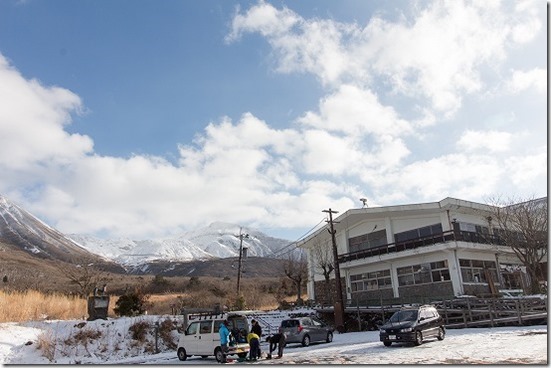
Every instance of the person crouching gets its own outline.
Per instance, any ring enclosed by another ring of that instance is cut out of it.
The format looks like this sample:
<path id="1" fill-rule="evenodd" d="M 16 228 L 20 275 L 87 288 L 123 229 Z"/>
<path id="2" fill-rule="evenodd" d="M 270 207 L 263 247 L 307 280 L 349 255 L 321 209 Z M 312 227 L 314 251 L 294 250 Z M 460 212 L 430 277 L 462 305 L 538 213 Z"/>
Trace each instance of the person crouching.
<path id="1" fill-rule="evenodd" d="M 267 359 L 271 359 L 272 357 L 272 352 L 276 349 L 276 345 L 278 350 L 278 354 L 277 358 L 281 358 L 283 355 L 284 348 L 286 344 L 286 339 L 284 333 L 282 333 L 280 328 L 280 332 L 275 334 L 270 337 L 269 338 L 270 347 L 269 350 L 269 354 L 267 355 Z"/>
<path id="2" fill-rule="evenodd" d="M 250 349 L 249 352 L 249 360 L 252 361 L 256 361 L 258 356 L 259 356 L 260 348 L 259 336 L 255 333 L 254 332 L 250 332 L 247 336 L 247 341 L 249 344 Z"/>

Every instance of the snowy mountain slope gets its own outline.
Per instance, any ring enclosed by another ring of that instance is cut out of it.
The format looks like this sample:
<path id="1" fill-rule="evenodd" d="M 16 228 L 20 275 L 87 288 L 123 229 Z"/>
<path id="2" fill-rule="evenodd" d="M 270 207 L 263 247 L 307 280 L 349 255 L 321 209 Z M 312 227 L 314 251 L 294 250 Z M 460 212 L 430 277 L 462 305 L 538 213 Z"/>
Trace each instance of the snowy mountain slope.
<path id="1" fill-rule="evenodd" d="M 18 248 L 26 252 L 42 258 L 55 259 L 70 262 L 82 259 L 103 261 L 107 261 L 90 252 L 60 232 L 49 226 L 25 210 L 16 205 L 4 197 L 0 195 L 0 241 Z"/>
<path id="2" fill-rule="evenodd" d="M 257 230 L 245 228 L 240 229 L 239 225 L 217 222 L 207 227 L 188 232 L 174 238 L 141 240 L 134 240 L 126 238 L 116 239 L 102 239 L 94 236 L 77 234 L 65 235 L 49 226 L 28 212 L 12 203 L 6 198 L 0 195 L 0 241 L 10 244 L 38 257 L 57 259 L 69 262 L 75 262 L 81 259 L 97 258 L 107 262 L 114 262 L 123 267 L 141 265 L 153 262 L 181 262 L 219 258 L 239 257 L 240 232 L 249 236 L 243 238 L 243 248 L 247 250 L 247 255 L 253 257 L 273 257 L 280 250 L 290 244 L 287 240 L 270 237 Z"/>
<path id="3" fill-rule="evenodd" d="M 122 265 L 129 266 L 142 264 L 157 261 L 188 261 L 205 259 L 239 257 L 240 238 L 239 240 L 240 226 L 233 224 L 217 222 L 203 228 L 185 233 L 176 238 L 149 240 L 112 239 L 106 240 L 86 235 L 72 234 L 68 236 L 91 252 L 107 257 Z M 274 238 L 252 229 L 243 228 L 241 233 L 250 235 L 243 238 L 243 248 L 247 249 L 248 256 L 273 257 L 277 252 L 290 243 L 286 240 Z"/>

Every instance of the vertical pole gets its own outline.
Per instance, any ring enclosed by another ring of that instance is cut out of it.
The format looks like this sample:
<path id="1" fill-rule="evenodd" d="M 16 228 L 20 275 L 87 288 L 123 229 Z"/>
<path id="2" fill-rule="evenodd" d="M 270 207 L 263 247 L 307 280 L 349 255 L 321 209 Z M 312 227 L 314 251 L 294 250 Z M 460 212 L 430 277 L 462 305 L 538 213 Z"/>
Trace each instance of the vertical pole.
<path id="1" fill-rule="evenodd" d="M 237 297 L 240 297 L 240 283 L 242 267 L 243 251 L 243 238 L 248 238 L 249 236 L 248 234 L 244 234 L 242 231 L 242 227 L 241 226 L 239 235 L 235 235 L 240 239 L 239 254 L 238 270 L 237 285 Z"/>
<path id="2" fill-rule="evenodd" d="M 237 286 L 237 297 L 241 296 L 240 295 L 240 280 L 241 276 L 242 258 L 242 249 L 243 235 L 240 230 L 239 238 L 240 238 L 239 257 L 238 267 Z"/>
<path id="3" fill-rule="evenodd" d="M 159 321 L 155 322 L 155 351 L 158 355 L 159 351 L 158 340 L 159 334 Z"/>
<path id="4" fill-rule="evenodd" d="M 336 231 L 334 229 L 332 215 L 334 213 L 338 213 L 337 211 L 333 211 L 330 207 L 329 210 L 323 210 L 322 212 L 329 213 L 329 220 L 330 228 L 329 233 L 331 234 L 333 250 L 334 266 L 336 285 L 337 301 L 334 308 L 335 318 L 335 323 L 338 330 L 343 330 L 344 324 L 344 306 L 341 281 L 340 270 L 338 259 L 338 252 L 337 248 L 335 235 Z"/>

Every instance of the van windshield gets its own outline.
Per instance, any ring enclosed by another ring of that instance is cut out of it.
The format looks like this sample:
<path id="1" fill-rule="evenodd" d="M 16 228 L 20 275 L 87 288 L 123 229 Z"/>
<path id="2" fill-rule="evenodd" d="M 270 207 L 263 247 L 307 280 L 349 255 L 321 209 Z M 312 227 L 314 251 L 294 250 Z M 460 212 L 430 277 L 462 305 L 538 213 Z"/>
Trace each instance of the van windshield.
<path id="1" fill-rule="evenodd" d="M 418 311 L 416 310 L 408 310 L 404 311 L 400 311 L 395 313 L 390 319 L 391 322 L 412 321 L 416 321 L 418 317 Z"/>

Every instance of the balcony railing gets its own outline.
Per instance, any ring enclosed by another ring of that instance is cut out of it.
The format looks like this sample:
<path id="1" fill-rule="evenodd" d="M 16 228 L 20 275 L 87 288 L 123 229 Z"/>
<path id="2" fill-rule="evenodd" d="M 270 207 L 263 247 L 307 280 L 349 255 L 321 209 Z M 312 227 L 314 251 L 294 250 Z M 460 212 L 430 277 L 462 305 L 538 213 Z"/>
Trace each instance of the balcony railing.
<path id="1" fill-rule="evenodd" d="M 421 237 L 401 242 L 387 244 L 343 254 L 338 257 L 338 262 L 341 263 L 362 259 L 384 254 L 388 254 L 427 246 L 441 243 L 445 243 L 453 241 L 461 241 L 474 243 L 489 244 L 503 245 L 502 239 L 496 236 L 471 232 L 450 230 L 437 234 L 433 234 L 429 236 Z"/>

